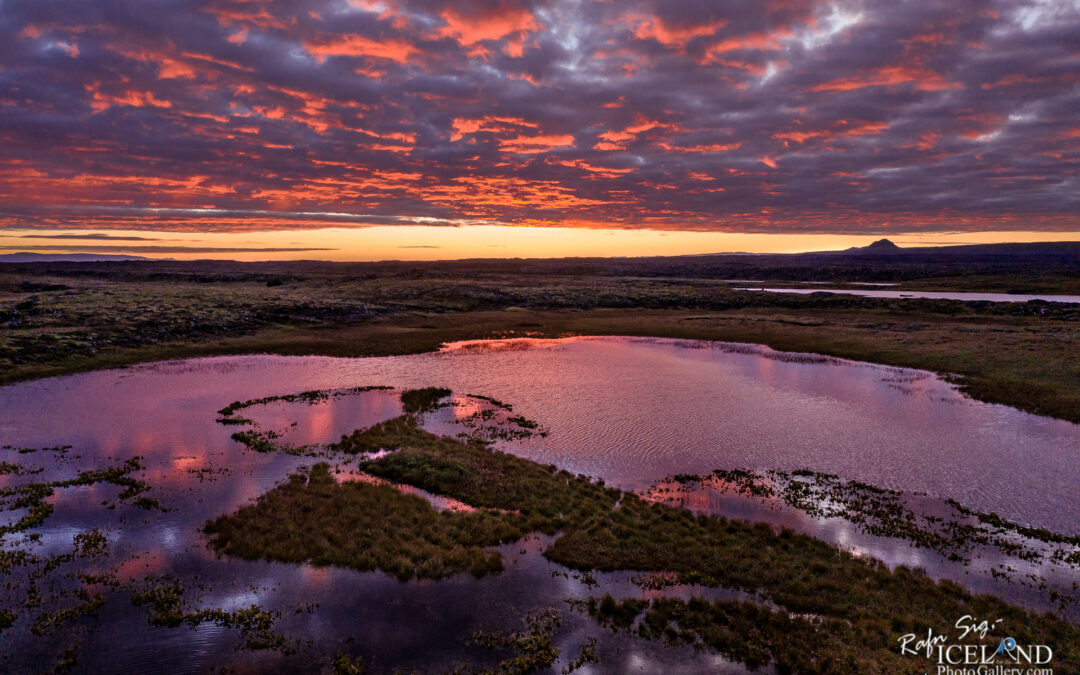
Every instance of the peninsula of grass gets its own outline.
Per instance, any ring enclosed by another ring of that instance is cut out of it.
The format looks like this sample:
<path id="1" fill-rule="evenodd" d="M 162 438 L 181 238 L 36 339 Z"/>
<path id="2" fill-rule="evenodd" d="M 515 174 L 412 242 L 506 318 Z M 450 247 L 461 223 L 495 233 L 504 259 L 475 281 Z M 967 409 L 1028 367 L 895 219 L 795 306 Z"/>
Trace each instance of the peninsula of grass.
<path id="1" fill-rule="evenodd" d="M 438 576 L 466 569 L 474 554 L 465 551 L 513 539 L 531 531 L 560 534 L 543 555 L 574 570 L 665 572 L 748 592 L 761 600 L 760 607 L 694 608 L 685 618 L 672 618 L 678 607 L 664 607 L 652 624 L 674 626 L 687 633 L 679 640 L 700 642 L 748 665 L 772 662 L 783 672 L 874 673 L 930 669 L 931 663 L 898 654 L 897 639 L 903 634 L 945 630 L 965 615 L 1002 618 L 1001 627 L 1020 643 L 1051 644 L 1057 667 L 1080 662 L 1080 629 L 1050 614 L 1038 614 L 987 595 L 975 595 L 948 581 L 936 582 L 920 572 L 901 567 L 892 572 L 881 562 L 859 558 L 821 541 L 789 531 L 654 504 L 586 478 L 493 450 L 487 443 L 434 436 L 405 418 L 384 422 L 379 432 L 395 439 L 397 451 L 360 464 L 367 473 L 454 498 L 484 510 L 474 514 L 440 514 L 421 500 L 364 484 L 336 484 L 325 467 L 295 476 L 255 504 L 207 525 L 214 548 L 241 557 L 336 564 L 361 569 L 383 569 L 404 578 L 419 574 Z M 787 630 L 807 646 L 796 662 L 780 638 Z M 633 618 L 646 608 L 631 607 Z M 741 640 L 752 652 L 734 646 Z"/>
<path id="2" fill-rule="evenodd" d="M 353 395 L 375 390 L 386 390 L 392 387 L 375 385 L 371 386 L 329 390 L 309 390 L 293 394 L 277 395 L 232 402 L 217 412 L 221 416 L 216 422 L 223 424 L 251 424 L 250 420 L 234 417 L 237 412 L 246 408 L 278 402 L 292 403 L 297 402 L 313 405 L 338 397 Z"/>
<path id="3" fill-rule="evenodd" d="M 343 435 L 340 441 L 329 446 L 331 450 L 357 455 L 374 453 L 383 450 L 393 451 L 399 449 L 401 441 L 409 436 L 405 427 L 419 428 L 418 422 L 414 416 L 409 415 L 400 417 Z"/>
<path id="4" fill-rule="evenodd" d="M 486 512 L 440 512 L 420 497 L 404 494 L 390 486 L 358 482 L 337 483 L 324 462 L 305 473 L 294 474 L 288 481 L 235 514 L 214 520 L 205 527 L 216 550 L 241 557 L 294 562 L 309 561 L 316 565 L 336 565 L 362 570 L 381 570 L 404 580 L 412 578 L 440 578 L 466 571 L 478 577 L 503 570 L 500 553 L 483 548 L 514 541 L 524 536 L 525 516 Z"/>

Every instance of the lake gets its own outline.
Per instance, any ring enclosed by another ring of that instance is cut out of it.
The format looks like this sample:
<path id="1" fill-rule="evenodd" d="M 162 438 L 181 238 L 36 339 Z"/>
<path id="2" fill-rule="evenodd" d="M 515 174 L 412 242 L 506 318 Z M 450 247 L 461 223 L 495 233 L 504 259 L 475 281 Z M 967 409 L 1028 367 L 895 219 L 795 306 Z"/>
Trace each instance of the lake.
<path id="1" fill-rule="evenodd" d="M 349 635 L 373 650 L 376 668 L 450 668 L 466 659 L 486 658 L 461 641 L 471 630 L 518 629 L 523 614 L 598 592 L 539 554 L 547 537 L 502 547 L 508 570 L 496 577 L 403 582 L 385 574 L 217 557 L 208 550 L 200 526 L 253 500 L 311 459 L 284 454 L 255 454 L 229 438 L 234 428 L 215 423 L 216 411 L 233 401 L 311 390 L 383 385 L 396 388 L 443 386 L 454 390 L 454 405 L 427 416 L 425 427 L 450 433 L 484 402 L 467 395 L 493 396 L 541 424 L 547 436 L 499 443 L 509 452 L 643 492 L 673 473 L 707 473 L 715 469 L 812 470 L 918 494 L 930 501 L 952 498 L 969 507 L 1068 534 L 1080 534 L 1080 507 L 1074 491 L 1080 480 L 1080 426 L 969 399 L 932 373 L 732 343 L 608 337 L 454 343 L 437 353 L 379 358 L 244 356 L 165 362 L 15 384 L 0 388 L 0 445 L 28 447 L 73 446 L 64 456 L 43 451 L 18 455 L 18 462 L 44 470 L 33 479 L 56 477 L 141 455 L 145 470 L 139 474 L 168 512 L 102 508 L 109 487 L 98 485 L 60 489 L 51 501 L 56 511 L 40 529 L 39 551 L 62 551 L 80 529 L 103 527 L 112 546 L 108 558 L 89 567 L 115 570 L 121 580 L 166 575 L 208 585 L 200 600 L 206 606 L 236 608 L 255 603 L 287 612 L 280 629 L 315 642 L 296 658 L 234 652 L 235 631 L 205 624 L 193 629 L 149 626 L 144 610 L 118 601 L 104 605 L 96 630 L 85 635 L 79 669 L 135 672 L 154 667 L 196 673 L 225 662 L 240 668 L 310 669 L 314 652 L 333 653 Z M 792 527 L 890 563 L 911 565 L 1039 608 L 1049 607 L 1043 592 L 1001 582 L 987 573 L 995 558 L 966 567 L 901 541 L 867 535 L 843 520 L 815 518 L 731 496 L 709 495 L 685 506 Z M 401 414 L 396 390 L 377 390 L 313 405 L 273 402 L 243 412 L 295 444 L 332 442 L 348 432 Z M 572 656 L 587 637 L 597 637 L 603 671 L 743 672 L 743 667 L 692 649 L 638 643 L 570 612 L 558 645 Z M 18 623 L 0 637 L 12 663 L 37 667 L 56 645 L 35 639 Z M 596 574 L 600 594 L 642 595 L 628 573 Z M 1057 588 L 1078 580 L 1074 572 L 1030 567 Z M 724 590 L 683 587 L 668 592 L 726 597 Z M 0 474 L 0 487 L 25 479 Z"/>

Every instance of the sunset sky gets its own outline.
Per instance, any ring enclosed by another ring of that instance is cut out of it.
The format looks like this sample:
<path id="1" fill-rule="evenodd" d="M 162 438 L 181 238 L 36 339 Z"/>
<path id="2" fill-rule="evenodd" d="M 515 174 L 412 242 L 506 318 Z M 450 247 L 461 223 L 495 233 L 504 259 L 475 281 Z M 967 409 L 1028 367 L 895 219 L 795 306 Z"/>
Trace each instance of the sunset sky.
<path id="1" fill-rule="evenodd" d="M 167 257 L 368 259 L 570 255 L 634 255 L 842 248 L 888 236 L 902 245 L 1080 239 L 1080 0 L 897 2 L 805 2 L 800 0 L 476 2 L 332 0 L 0 0 L 0 251 L 139 253 Z"/>

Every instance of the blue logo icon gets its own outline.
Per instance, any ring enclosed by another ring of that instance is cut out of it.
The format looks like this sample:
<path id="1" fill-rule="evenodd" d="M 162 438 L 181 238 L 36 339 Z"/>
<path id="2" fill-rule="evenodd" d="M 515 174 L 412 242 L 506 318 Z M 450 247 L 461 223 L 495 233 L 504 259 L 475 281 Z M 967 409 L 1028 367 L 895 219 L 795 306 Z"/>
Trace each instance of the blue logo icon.
<path id="1" fill-rule="evenodd" d="M 1016 649 L 1017 645 L 1015 639 L 1009 637 L 1003 639 L 995 652 L 995 655 L 1000 654 L 1005 654 Z"/>

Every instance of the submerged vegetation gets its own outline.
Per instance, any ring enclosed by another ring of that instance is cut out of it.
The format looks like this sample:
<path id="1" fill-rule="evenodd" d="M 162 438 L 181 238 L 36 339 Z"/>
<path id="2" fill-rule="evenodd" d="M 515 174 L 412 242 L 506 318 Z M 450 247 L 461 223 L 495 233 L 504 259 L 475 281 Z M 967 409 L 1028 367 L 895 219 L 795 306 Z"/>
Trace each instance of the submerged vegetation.
<path id="1" fill-rule="evenodd" d="M 647 501 L 593 481 L 497 451 L 481 440 L 440 437 L 423 430 L 406 416 L 382 424 L 378 434 L 399 449 L 374 459 L 359 459 L 364 472 L 458 500 L 480 509 L 470 514 L 440 513 L 421 499 L 363 483 L 337 484 L 324 465 L 299 474 L 252 505 L 207 524 L 214 548 L 242 557 L 315 562 L 383 570 L 404 579 L 417 575 L 438 577 L 470 569 L 483 547 L 515 539 L 534 531 L 560 535 L 543 553 L 548 559 L 579 571 L 633 570 L 676 575 L 676 579 L 741 590 L 757 600 L 752 603 L 660 602 L 652 606 L 599 603 L 588 611 L 609 624 L 629 626 L 645 614 L 636 634 L 709 647 L 749 665 L 772 663 L 783 672 L 875 672 L 905 670 L 925 665 L 918 659 L 899 656 L 896 649 L 897 636 L 950 625 L 963 615 L 999 617 L 1016 640 L 1053 644 L 1057 664 L 1074 663 L 1080 656 L 1080 635 L 1075 627 L 1051 615 L 1039 615 L 990 596 L 974 595 L 949 581 L 936 582 L 919 572 L 901 567 L 893 571 L 876 561 L 859 558 L 816 539 L 763 525 L 701 515 Z M 786 634 L 799 639 L 787 645 L 780 638 Z M 498 566 L 485 565 L 484 573 L 498 572 Z"/>
<path id="2" fill-rule="evenodd" d="M 811 470 L 757 472 L 745 470 L 716 470 L 711 474 L 702 476 L 681 474 L 674 476 L 648 492 L 648 498 L 663 502 L 680 501 L 688 492 L 698 489 L 728 491 L 759 499 L 763 502 L 778 500 L 815 518 L 841 518 L 857 525 L 862 531 L 873 535 L 903 539 L 916 545 L 936 551 L 953 561 L 968 562 L 975 547 L 990 547 L 1001 553 L 1028 561 L 1048 560 L 1069 565 L 1080 565 L 1080 536 L 1065 535 L 1042 528 L 1033 528 L 1008 521 L 993 513 L 983 513 L 966 507 L 952 499 L 944 501 L 953 513 L 927 513 L 911 504 L 913 495 Z M 677 490 L 666 487 L 670 483 L 678 484 Z"/>
<path id="3" fill-rule="evenodd" d="M 0 633 L 21 631 L 37 640 L 33 643 L 5 642 L 0 648 L 0 663 L 19 655 L 8 649 L 31 650 L 39 667 L 52 663 L 47 672 L 66 672 L 78 666 L 80 650 L 89 636 L 98 629 L 101 616 L 115 613 L 118 602 L 145 606 L 149 623 L 155 626 L 196 626 L 208 623 L 239 630 L 242 649 L 273 650 L 287 655 L 296 652 L 299 642 L 272 630 L 283 612 L 265 610 L 255 605 L 237 609 L 210 607 L 191 608 L 182 586 L 175 579 L 146 582 L 121 575 L 107 560 L 113 552 L 108 528 L 80 529 L 73 534 L 49 532 L 46 553 L 40 551 L 46 539 L 41 531 L 54 511 L 53 498 L 61 489 L 112 485 L 118 491 L 97 504 L 97 508 L 111 510 L 121 502 L 140 509 L 166 511 L 157 500 L 145 495 L 152 485 L 132 475 L 145 470 L 140 457 L 133 457 L 118 465 L 81 471 L 72 477 L 19 483 L 0 488 L 0 513 L 9 518 L 0 528 Z M 43 449 L 55 452 L 56 472 L 62 468 L 69 445 Z M 7 447 L 3 449 L 27 455 L 40 449 Z M 34 475 L 44 470 L 10 472 L 16 476 Z"/>
<path id="4" fill-rule="evenodd" d="M 106 498 L 101 507 L 116 508 L 113 499 L 144 509 L 162 509 L 157 500 L 143 495 L 151 486 L 131 475 L 144 469 L 139 457 L 134 457 L 121 464 L 100 469 L 85 470 L 72 477 L 14 483 L 0 488 L 0 512 L 4 517 L 0 534 L 0 633 L 19 625 L 32 636 L 46 638 L 61 651 L 53 666 L 53 672 L 64 672 L 76 664 L 79 644 L 96 626 L 94 619 L 102 608 L 110 581 L 102 582 L 109 577 L 84 572 L 86 565 L 100 560 L 110 552 L 109 539 L 102 530 L 91 528 L 52 537 L 47 555 L 39 551 L 43 538 L 40 530 L 53 513 L 57 491 L 69 488 L 111 485 L 119 489 L 114 498 Z M 65 461 L 69 445 L 43 449 L 52 452 L 58 471 Z M 20 467 L 7 473 L 13 476 L 32 476 L 43 472 L 42 468 L 31 470 Z M 31 455 L 40 449 L 5 446 L 5 450 Z M 7 658 L 6 650 L 0 648 L 0 661 Z"/>
<path id="5" fill-rule="evenodd" d="M 0 488 L 0 512 L 25 512 L 18 520 L 0 525 L 0 536 L 24 531 L 39 526 L 52 514 L 54 507 L 48 499 L 54 495 L 56 489 L 100 483 L 108 483 L 123 488 L 118 495 L 118 499 L 146 509 L 160 509 L 157 499 L 140 496 L 151 487 L 145 482 L 130 475 L 143 469 L 139 457 L 132 457 L 120 465 L 103 469 L 85 471 L 70 479 L 30 482 Z"/>
<path id="6" fill-rule="evenodd" d="M 274 625 L 281 615 L 281 611 L 268 611 L 254 604 L 244 608 L 229 611 L 217 608 L 190 609 L 185 598 L 185 588 L 180 582 L 166 578 L 147 584 L 133 592 L 131 598 L 133 603 L 146 609 L 149 623 L 154 626 L 173 627 L 184 625 L 194 627 L 208 623 L 227 628 L 239 629 L 242 647 L 251 650 L 274 650 L 286 655 L 296 653 L 297 647 L 294 640 L 273 630 Z"/>
<path id="7" fill-rule="evenodd" d="M 382 386 L 367 386 L 342 389 L 326 390 L 311 390 L 292 394 L 278 395 L 232 402 L 217 412 L 222 418 L 217 420 L 220 424 L 241 424 L 250 423 L 250 420 L 234 417 L 238 411 L 248 408 L 278 402 L 290 403 L 299 402 L 314 405 L 334 398 L 359 394 L 369 391 L 390 389 L 390 387 Z"/>
<path id="8" fill-rule="evenodd" d="M 512 658 L 501 661 L 495 668 L 483 669 L 468 667 L 456 670 L 454 675 L 525 675 L 552 666 L 559 657 L 560 651 L 554 644 L 554 635 L 562 622 L 558 612 L 548 609 L 535 616 L 526 616 L 527 631 L 504 635 L 500 633 L 482 632 L 474 633 L 469 639 L 469 643 L 483 645 L 490 649 L 512 650 L 518 654 Z"/>

